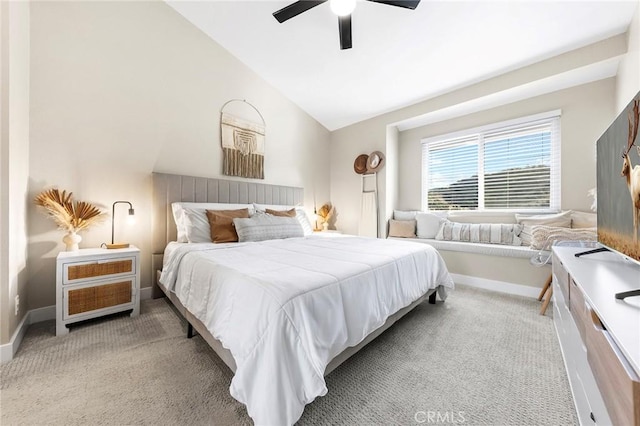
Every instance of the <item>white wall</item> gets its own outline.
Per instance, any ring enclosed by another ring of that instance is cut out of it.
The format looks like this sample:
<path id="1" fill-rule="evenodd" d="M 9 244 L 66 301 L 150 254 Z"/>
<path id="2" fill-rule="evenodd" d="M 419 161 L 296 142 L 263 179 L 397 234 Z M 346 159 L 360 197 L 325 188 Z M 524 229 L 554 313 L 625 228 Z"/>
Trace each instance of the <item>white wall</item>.
<path id="1" fill-rule="evenodd" d="M 399 160 L 399 132 L 396 126 L 389 125 L 386 129 L 386 154 L 387 164 L 385 168 L 385 182 L 398 182 L 399 176 L 399 164 L 401 164 Z M 384 216 L 380 217 L 381 225 L 381 231 L 379 235 L 383 237 L 387 234 L 388 230 L 386 225 L 393 215 L 393 209 L 399 204 L 399 185 L 386 185 L 386 190 L 384 212 Z"/>
<path id="2" fill-rule="evenodd" d="M 357 155 L 386 149 L 387 126 L 395 126 L 404 131 L 400 132 L 400 149 L 398 163 L 398 180 L 392 181 L 391 174 L 381 173 L 380 180 L 381 218 L 388 216 L 387 188 L 395 188 L 399 208 L 419 208 L 420 177 L 413 172 L 421 161 L 415 150 L 406 159 L 407 151 L 402 148 L 403 142 L 410 138 L 416 140 L 429 135 L 440 134 L 446 129 L 458 130 L 473 127 L 475 122 L 487 124 L 487 120 L 503 121 L 513 117 L 512 110 L 539 112 L 569 106 L 567 113 L 570 120 L 577 122 L 582 119 L 572 113 L 578 110 L 586 120 L 596 115 L 598 119 L 583 126 L 571 125 L 576 131 L 569 139 L 582 139 L 585 144 L 593 143 L 610 122 L 614 118 L 615 88 L 613 81 L 592 87 L 608 87 L 609 93 L 597 92 L 592 98 L 589 94 L 590 82 L 607 79 L 616 73 L 610 69 L 627 51 L 627 34 L 621 34 L 610 38 L 477 83 L 457 90 L 332 132 L 331 137 L 331 197 L 341 214 L 335 227 L 347 233 L 357 233 L 360 208 L 360 193 L 359 178 L 353 171 L 353 161 Z M 591 176 L 574 192 L 573 179 L 582 180 L 587 166 L 592 165 L 587 174 L 595 176 L 595 155 L 592 150 L 581 154 L 591 158 L 586 167 L 567 165 L 563 173 L 563 208 L 586 208 L 588 200 L 581 186 L 595 185 Z M 562 152 L 572 151 L 576 144 L 572 144 Z M 591 69 L 593 73 L 585 74 L 584 69 Z M 587 91 L 579 88 L 586 84 Z M 577 87 L 573 92 L 569 87 Z"/>
<path id="3" fill-rule="evenodd" d="M 386 153 L 386 123 L 381 120 L 369 120 L 331 132 L 331 144 L 330 155 L 331 199 L 339 214 L 336 224 L 337 229 L 347 233 L 357 235 L 360 215 L 362 180 L 361 176 L 355 173 L 353 166 L 356 157 L 361 154 L 369 154 L 376 150 Z M 387 227 L 384 223 L 386 203 L 386 173 L 389 161 L 378 175 L 379 207 L 380 226 Z"/>
<path id="4" fill-rule="evenodd" d="M 163 2 L 36 2 L 31 5 L 31 108 L 30 196 L 34 196 L 45 187 L 55 186 L 72 191 L 77 198 L 100 204 L 110 211 L 112 203 L 118 199 L 133 202 L 138 222 L 131 228 L 123 220 L 116 223 L 116 239 L 133 243 L 142 249 L 142 287 L 151 284 L 151 175 L 153 171 L 211 177 L 221 176 L 221 151 L 219 137 L 219 110 L 226 101 L 235 98 L 248 100 L 259 109 L 266 121 L 265 183 L 305 187 L 305 205 L 312 212 L 314 189 L 319 203 L 329 200 L 328 131 Z M 45 216 L 29 205 L 29 307 L 34 308 L 55 304 L 55 255 L 64 248 L 61 242 L 62 235 Z M 81 247 L 95 247 L 110 239 L 110 221 L 82 233 Z M 119 206 L 116 216 L 126 215 L 126 207 Z"/>
<path id="5" fill-rule="evenodd" d="M 0 96 L 1 100 L 0 113 L 0 140 L 1 144 L 0 163 L 0 345 L 8 342 L 26 311 L 27 301 L 27 234 L 26 213 L 28 201 L 29 139 L 29 4 L 25 2 L 0 2 L 1 59 Z M 15 312 L 15 297 L 20 297 L 19 312 Z"/>
<path id="6" fill-rule="evenodd" d="M 596 185 L 596 164 L 595 145 L 597 140 L 610 124 L 615 111 L 615 78 L 608 79 L 564 90 L 457 118 L 406 131 L 400 133 L 400 152 L 399 199 L 398 208 L 421 210 L 421 139 L 558 109 L 562 110 L 561 121 L 561 208 L 589 211 L 592 200 L 586 192 Z"/>
<path id="7" fill-rule="evenodd" d="M 616 92 L 616 114 L 620 113 L 640 90 L 640 0 L 637 0 L 637 8 L 627 33 L 627 46 L 628 52 L 622 60 L 618 69 Z"/>

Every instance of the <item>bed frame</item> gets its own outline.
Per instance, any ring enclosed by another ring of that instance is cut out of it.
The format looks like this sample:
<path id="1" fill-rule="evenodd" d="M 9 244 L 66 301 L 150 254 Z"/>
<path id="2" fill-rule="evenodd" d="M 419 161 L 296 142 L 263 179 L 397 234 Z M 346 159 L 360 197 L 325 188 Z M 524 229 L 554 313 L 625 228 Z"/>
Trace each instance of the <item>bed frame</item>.
<path id="1" fill-rule="evenodd" d="M 303 188 L 282 186 L 250 182 L 157 173 L 153 173 L 153 246 L 152 265 L 154 281 L 153 290 L 153 297 L 166 296 L 188 323 L 188 337 L 192 337 L 194 328 L 230 369 L 235 373 L 236 365 L 230 351 L 222 346 L 221 342 L 213 337 L 204 324 L 186 309 L 175 295 L 169 291 L 158 281 L 163 263 L 163 252 L 168 242 L 176 240 L 177 232 L 171 208 L 172 202 L 210 202 L 248 204 L 252 203 L 282 205 L 296 205 L 303 202 Z M 428 298 L 430 303 L 435 304 L 436 298 L 435 288 L 409 305 L 389 317 L 386 322 L 357 345 L 346 349 L 332 360 L 325 369 L 325 376 L 374 339 L 423 301 Z"/>

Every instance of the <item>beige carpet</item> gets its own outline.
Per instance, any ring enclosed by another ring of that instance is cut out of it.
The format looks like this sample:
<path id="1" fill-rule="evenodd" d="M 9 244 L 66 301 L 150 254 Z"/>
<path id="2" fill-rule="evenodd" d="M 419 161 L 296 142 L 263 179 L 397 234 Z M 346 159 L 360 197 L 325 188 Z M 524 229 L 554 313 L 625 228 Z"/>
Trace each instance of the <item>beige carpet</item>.
<path id="1" fill-rule="evenodd" d="M 415 425 L 420 424 L 516 425 L 555 425 L 578 424 L 551 317 L 538 315 L 538 301 L 459 286 L 446 302 L 435 305 L 424 303 L 327 377 L 328 394 L 307 406 L 299 424 Z M 201 338 L 185 339 L 185 325 L 163 299 L 142 302 L 142 315 L 134 319 L 121 315 L 76 326 L 68 336 L 56 337 L 53 321 L 37 324 L 30 328 L 14 360 L 1 366 L 0 421 L 1 425 L 145 424 L 216 425 L 251 424 L 243 405 L 231 398 L 228 391 L 232 374 Z"/>

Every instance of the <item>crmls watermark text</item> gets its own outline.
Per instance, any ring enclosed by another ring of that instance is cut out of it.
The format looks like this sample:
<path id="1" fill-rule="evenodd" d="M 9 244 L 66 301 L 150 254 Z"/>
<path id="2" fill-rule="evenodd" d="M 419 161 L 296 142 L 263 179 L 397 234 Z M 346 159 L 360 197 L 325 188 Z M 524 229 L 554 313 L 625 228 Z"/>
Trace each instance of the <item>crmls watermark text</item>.
<path id="1" fill-rule="evenodd" d="M 450 411 L 417 411 L 414 416 L 415 421 L 420 424 L 462 424 L 466 422 L 465 415 L 464 411 L 456 411 L 458 412 Z"/>

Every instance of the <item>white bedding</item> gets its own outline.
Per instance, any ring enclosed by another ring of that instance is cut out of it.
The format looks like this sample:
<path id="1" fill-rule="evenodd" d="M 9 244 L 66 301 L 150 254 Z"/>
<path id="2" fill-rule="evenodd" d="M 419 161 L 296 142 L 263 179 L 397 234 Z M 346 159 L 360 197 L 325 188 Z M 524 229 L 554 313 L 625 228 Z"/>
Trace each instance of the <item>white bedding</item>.
<path id="1" fill-rule="evenodd" d="M 246 243 L 216 244 L 171 244 L 166 251 L 161 282 L 176 294 L 185 307 L 198 318 L 234 357 L 237 367 L 230 389 L 231 395 L 247 406 L 248 413 L 257 425 L 291 425 L 301 417 L 305 405 L 327 392 L 324 379 L 325 368 L 331 359 L 348 347 L 356 345 L 384 322 L 391 315 L 425 294 L 430 289 L 442 286 L 441 297 L 446 297 L 445 288 L 453 288 L 453 282 L 441 257 L 430 245 L 358 237 L 325 238 L 309 237 Z"/>

